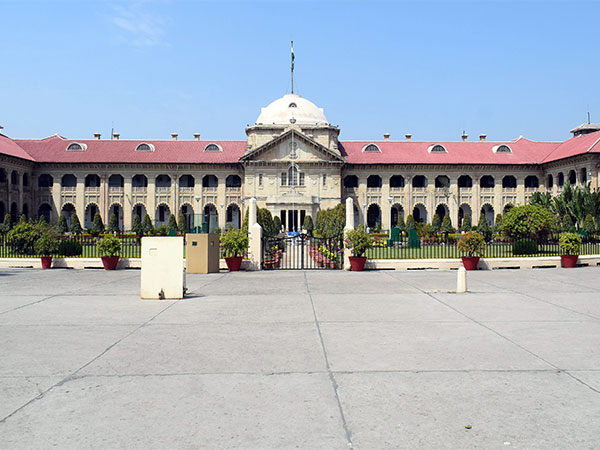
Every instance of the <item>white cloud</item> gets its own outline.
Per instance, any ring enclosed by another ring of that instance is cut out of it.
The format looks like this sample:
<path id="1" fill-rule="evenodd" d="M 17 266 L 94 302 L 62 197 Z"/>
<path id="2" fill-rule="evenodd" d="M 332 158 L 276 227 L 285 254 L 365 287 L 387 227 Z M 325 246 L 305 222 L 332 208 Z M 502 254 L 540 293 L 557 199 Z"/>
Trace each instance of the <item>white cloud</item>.
<path id="1" fill-rule="evenodd" d="M 145 9 L 145 2 L 135 1 L 126 6 L 120 5 L 114 5 L 111 21 L 118 29 L 121 33 L 120 37 L 126 40 L 135 46 L 142 47 L 154 46 L 163 42 L 165 22 L 164 18 Z"/>

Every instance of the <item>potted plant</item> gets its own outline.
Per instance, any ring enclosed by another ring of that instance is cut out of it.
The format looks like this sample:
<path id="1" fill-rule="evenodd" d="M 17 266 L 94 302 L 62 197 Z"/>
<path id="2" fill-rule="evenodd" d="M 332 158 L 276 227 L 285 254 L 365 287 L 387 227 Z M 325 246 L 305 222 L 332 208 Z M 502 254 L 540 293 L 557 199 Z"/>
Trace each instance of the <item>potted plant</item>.
<path id="1" fill-rule="evenodd" d="M 571 268 L 575 267 L 577 262 L 580 251 L 582 239 L 577 233 L 567 232 L 561 234 L 559 240 L 560 254 L 562 267 L 567 268 Z"/>
<path id="2" fill-rule="evenodd" d="M 363 271 L 367 258 L 364 253 L 373 246 L 373 238 L 361 227 L 357 227 L 346 232 L 345 243 L 347 248 L 351 250 L 353 255 L 349 257 L 352 272 L 353 271 Z"/>
<path id="3" fill-rule="evenodd" d="M 56 253 L 58 249 L 58 241 L 57 237 L 53 234 L 51 230 L 44 230 L 41 235 L 36 241 L 34 245 L 35 250 L 37 254 L 41 256 L 41 264 L 43 269 L 47 269 L 51 268 L 52 260 L 52 254 Z"/>
<path id="4" fill-rule="evenodd" d="M 101 257 L 103 265 L 105 270 L 114 270 L 118 264 L 120 251 L 121 251 L 121 243 L 120 239 L 113 235 L 105 235 L 98 241 L 97 246 L 98 255 Z"/>
<path id="5" fill-rule="evenodd" d="M 226 263 L 229 270 L 232 271 L 239 271 L 240 269 L 244 253 L 248 247 L 248 236 L 246 232 L 240 229 L 231 228 L 221 235 L 221 244 L 224 250 Z"/>
<path id="6" fill-rule="evenodd" d="M 484 254 L 486 247 L 486 243 L 483 235 L 478 232 L 465 232 L 458 241 L 458 250 L 468 255 L 466 256 L 462 256 L 461 259 L 466 270 L 476 270 L 480 257 Z"/>

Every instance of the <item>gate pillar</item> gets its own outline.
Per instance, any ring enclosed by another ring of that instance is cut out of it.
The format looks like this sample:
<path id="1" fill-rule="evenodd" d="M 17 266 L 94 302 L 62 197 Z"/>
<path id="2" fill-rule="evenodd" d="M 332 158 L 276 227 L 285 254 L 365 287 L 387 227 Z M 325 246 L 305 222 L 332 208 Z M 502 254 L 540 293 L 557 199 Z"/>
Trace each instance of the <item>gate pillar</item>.
<path id="1" fill-rule="evenodd" d="M 350 250 L 346 246 L 345 234 L 348 230 L 352 230 L 354 227 L 354 208 L 353 199 L 349 197 L 346 200 L 346 224 L 344 228 L 344 257 L 343 266 L 344 270 L 350 270 L 350 260 L 349 262 Z"/>
<path id="2" fill-rule="evenodd" d="M 256 199 L 251 197 L 249 204 L 249 257 L 250 263 L 247 269 L 250 270 L 261 270 L 262 266 L 262 228 L 260 224 L 258 224 L 257 219 Z"/>

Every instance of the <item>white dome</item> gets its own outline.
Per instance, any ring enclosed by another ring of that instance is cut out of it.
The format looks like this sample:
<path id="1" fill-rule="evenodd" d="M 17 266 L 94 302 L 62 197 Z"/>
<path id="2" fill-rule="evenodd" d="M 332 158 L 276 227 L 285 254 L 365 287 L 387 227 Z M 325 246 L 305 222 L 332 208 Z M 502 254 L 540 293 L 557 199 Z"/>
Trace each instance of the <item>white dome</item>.
<path id="1" fill-rule="evenodd" d="M 285 125 L 289 125 L 292 117 L 296 120 L 296 125 L 327 125 L 328 123 L 322 108 L 318 108 L 316 105 L 297 94 L 287 94 L 280 98 L 274 101 L 266 107 L 261 109 L 261 113 L 257 119 L 255 124 L 272 125 L 270 124 Z"/>

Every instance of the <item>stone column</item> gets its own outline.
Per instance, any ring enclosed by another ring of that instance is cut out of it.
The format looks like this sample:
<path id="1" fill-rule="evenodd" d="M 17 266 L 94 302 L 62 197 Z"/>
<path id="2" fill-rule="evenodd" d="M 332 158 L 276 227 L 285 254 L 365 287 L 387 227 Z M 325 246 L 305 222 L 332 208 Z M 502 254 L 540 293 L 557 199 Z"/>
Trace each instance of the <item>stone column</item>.
<path id="1" fill-rule="evenodd" d="M 86 215 L 85 192 L 85 173 L 73 173 L 76 177 L 77 181 L 76 186 L 76 210 L 81 224 L 84 229 L 86 226 L 85 221 Z M 60 203 L 59 202 L 57 210 L 58 214 L 61 214 L 62 204 L 62 198 Z M 90 217 L 90 227 L 94 217 Z M 99 206 L 99 212 L 101 212 L 101 205 L 97 205 Z M 103 222 L 107 219 L 103 218 Z"/>
<path id="2" fill-rule="evenodd" d="M 257 215 L 256 198 L 252 197 L 249 202 L 249 256 L 250 263 L 248 266 L 248 270 L 261 270 L 262 266 L 262 233 L 263 231 L 261 225 L 257 223 Z"/>
<path id="3" fill-rule="evenodd" d="M 171 201 L 169 206 L 177 221 L 179 221 L 179 207 L 180 203 L 179 196 L 179 178 L 177 174 L 171 174 Z"/>
<path id="4" fill-rule="evenodd" d="M 477 225 L 479 220 L 480 208 L 480 177 L 478 176 L 473 177 L 472 198 L 472 224 Z"/>
<path id="5" fill-rule="evenodd" d="M 132 186 L 132 175 L 128 175 L 124 177 L 123 196 L 123 224 L 124 230 L 131 230 L 133 217 L 133 211 L 134 203 L 133 205 Z M 140 220 L 143 221 L 144 217 L 140 217 Z"/>
<path id="6" fill-rule="evenodd" d="M 150 217 L 152 221 L 153 225 L 155 225 L 156 213 L 156 173 L 149 174 L 151 175 L 146 175 L 148 180 L 146 203 L 147 213 Z"/>
<path id="7" fill-rule="evenodd" d="M 346 200 L 346 224 L 344 228 L 344 236 L 347 231 L 354 229 L 354 214 L 353 199 L 349 197 Z M 345 238 L 344 240 L 344 259 L 343 264 L 344 270 L 350 271 L 350 263 L 349 258 L 351 250 L 346 247 Z"/>
<path id="8" fill-rule="evenodd" d="M 458 217 L 460 197 L 459 196 L 458 182 L 458 178 L 449 177 L 450 181 L 448 201 L 448 205 L 450 218 L 452 222 L 452 226 L 458 229 Z"/>

